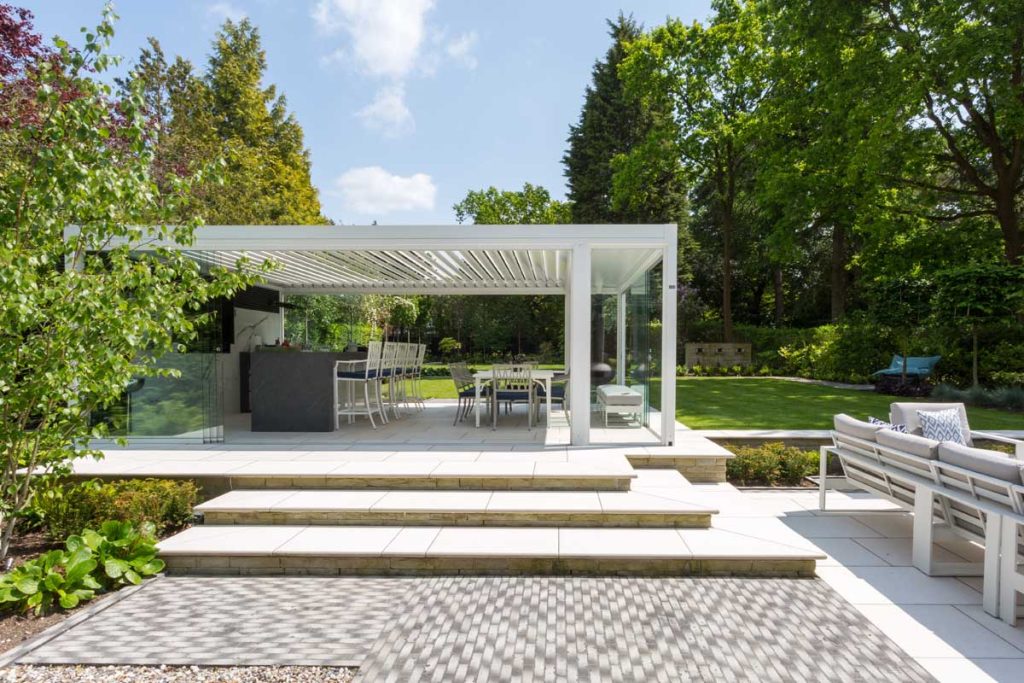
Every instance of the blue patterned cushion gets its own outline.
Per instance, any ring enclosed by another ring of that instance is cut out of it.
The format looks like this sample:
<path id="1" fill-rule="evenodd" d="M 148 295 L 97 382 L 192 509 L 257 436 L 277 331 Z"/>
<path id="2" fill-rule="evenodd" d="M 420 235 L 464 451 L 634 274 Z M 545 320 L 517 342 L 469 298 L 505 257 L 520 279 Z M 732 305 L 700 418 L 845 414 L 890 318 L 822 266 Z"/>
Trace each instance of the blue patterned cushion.
<path id="1" fill-rule="evenodd" d="M 937 411 L 917 411 L 924 437 L 942 442 L 948 442 L 957 444 L 966 445 L 958 411 L 957 408 Z"/>
<path id="2" fill-rule="evenodd" d="M 877 426 L 883 429 L 891 430 L 900 433 L 907 433 L 907 426 L 904 424 L 893 424 L 870 415 L 868 419 L 869 424 Z"/>

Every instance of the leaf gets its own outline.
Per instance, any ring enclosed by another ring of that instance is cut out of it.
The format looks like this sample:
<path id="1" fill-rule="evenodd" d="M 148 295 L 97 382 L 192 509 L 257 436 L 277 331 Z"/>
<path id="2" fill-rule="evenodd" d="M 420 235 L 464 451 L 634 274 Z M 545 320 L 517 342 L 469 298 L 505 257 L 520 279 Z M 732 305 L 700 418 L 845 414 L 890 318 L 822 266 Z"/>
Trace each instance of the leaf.
<path id="1" fill-rule="evenodd" d="M 74 593 L 65 593 L 59 596 L 59 603 L 62 608 L 67 609 L 71 609 L 75 607 L 79 604 L 80 600 L 79 596 Z"/>
<path id="2" fill-rule="evenodd" d="M 39 585 L 38 581 L 30 578 L 23 578 L 15 581 L 15 588 L 20 592 L 25 595 L 33 596 L 38 595 Z"/>
<path id="3" fill-rule="evenodd" d="M 107 576 L 113 579 L 119 579 L 125 572 L 129 570 L 129 565 L 126 561 L 114 558 L 111 558 L 104 561 L 104 570 Z"/>
<path id="4" fill-rule="evenodd" d="M 129 569 L 124 572 L 124 578 L 130 583 L 134 585 L 140 584 L 142 580 L 139 574 L 131 569 Z"/>
<path id="5" fill-rule="evenodd" d="M 83 581 L 87 575 L 91 574 L 97 566 L 97 562 L 92 559 L 86 559 L 68 567 L 66 575 L 66 581 L 69 586 L 73 586 Z"/>
<path id="6" fill-rule="evenodd" d="M 165 567 L 165 562 L 160 559 L 154 559 L 145 564 L 140 570 L 142 574 L 147 576 L 156 574 L 162 571 Z"/>
<path id="7" fill-rule="evenodd" d="M 50 572 L 43 581 L 44 588 L 52 592 L 58 591 L 65 583 L 65 578 L 60 574 L 56 572 Z"/>

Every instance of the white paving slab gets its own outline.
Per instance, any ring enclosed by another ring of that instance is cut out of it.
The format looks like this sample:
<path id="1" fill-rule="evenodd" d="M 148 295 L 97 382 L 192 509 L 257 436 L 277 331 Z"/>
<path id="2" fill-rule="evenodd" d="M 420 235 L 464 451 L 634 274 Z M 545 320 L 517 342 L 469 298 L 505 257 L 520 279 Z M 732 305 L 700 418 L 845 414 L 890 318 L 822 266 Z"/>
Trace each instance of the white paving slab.
<path id="1" fill-rule="evenodd" d="M 290 527 L 300 529 L 297 533 L 275 550 L 274 555 L 295 555 L 328 556 L 334 555 L 379 557 L 401 531 L 400 527 L 351 526 L 345 527 L 318 526 Z"/>
<path id="2" fill-rule="evenodd" d="M 563 528 L 558 530 L 559 556 L 565 558 L 658 558 L 691 559 L 693 555 L 690 549 L 674 529 L 579 529 Z"/>
<path id="3" fill-rule="evenodd" d="M 442 528 L 425 554 L 429 557 L 523 557 L 554 558 L 558 557 L 558 528 L 500 528 L 450 527 Z"/>

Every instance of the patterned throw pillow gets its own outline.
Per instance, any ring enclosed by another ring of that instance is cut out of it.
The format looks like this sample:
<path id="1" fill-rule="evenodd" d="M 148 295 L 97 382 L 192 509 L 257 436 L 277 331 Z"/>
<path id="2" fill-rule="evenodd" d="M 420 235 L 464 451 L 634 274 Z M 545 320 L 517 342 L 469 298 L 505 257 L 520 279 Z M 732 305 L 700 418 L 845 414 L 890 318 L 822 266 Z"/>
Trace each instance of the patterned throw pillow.
<path id="1" fill-rule="evenodd" d="M 952 408 L 947 410 L 931 411 L 916 411 L 921 424 L 924 437 L 942 442 L 950 442 L 966 446 L 958 409 Z"/>
<path id="2" fill-rule="evenodd" d="M 907 433 L 907 428 L 905 424 L 893 424 L 870 415 L 868 419 L 869 424 L 877 426 L 883 429 L 891 430 L 900 433 Z"/>

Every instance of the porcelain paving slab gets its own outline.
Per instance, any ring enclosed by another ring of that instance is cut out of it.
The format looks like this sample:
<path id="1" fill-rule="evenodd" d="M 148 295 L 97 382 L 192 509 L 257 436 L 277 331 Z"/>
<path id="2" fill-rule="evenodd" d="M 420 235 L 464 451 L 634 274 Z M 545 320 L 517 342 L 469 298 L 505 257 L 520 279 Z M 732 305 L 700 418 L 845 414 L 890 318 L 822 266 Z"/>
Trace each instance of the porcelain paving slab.
<path id="1" fill-rule="evenodd" d="M 201 512 L 215 508 L 219 510 L 250 510 L 269 511 L 277 504 L 290 497 L 295 496 L 297 492 L 293 490 L 235 490 L 224 494 L 204 503 L 195 506 L 194 511 Z"/>
<path id="2" fill-rule="evenodd" d="M 466 527 L 460 528 L 450 527 L 441 529 L 426 553 L 426 557 L 511 557 L 554 558 L 558 557 L 558 530 L 553 528 L 482 528 Z"/>
<path id="3" fill-rule="evenodd" d="M 450 491 L 389 491 L 373 506 L 373 510 L 404 511 L 431 511 L 452 510 L 456 511 L 485 510 L 492 495 L 492 491 L 467 491 L 454 490 Z"/>
<path id="4" fill-rule="evenodd" d="M 280 527 L 297 529 L 297 533 L 275 550 L 273 555 L 302 555 L 325 556 L 342 555 L 352 557 L 379 557 L 400 532 L 402 528 L 362 526 L 350 527 L 310 526 L 308 527 Z"/>
<path id="5" fill-rule="evenodd" d="M 226 556 L 269 556 L 279 547 L 306 527 L 269 526 L 209 526 L 201 525 L 187 529 L 158 543 L 159 553 L 164 557 L 176 554 Z"/>
<path id="6" fill-rule="evenodd" d="M 490 512 L 511 511 L 521 512 L 540 511 L 579 512 L 601 513 L 602 509 L 598 493 L 591 491 L 544 491 L 540 492 L 524 491 L 495 491 L 491 497 L 486 508 Z"/>
<path id="7" fill-rule="evenodd" d="M 650 558 L 691 559 L 693 554 L 688 546 L 673 529 L 584 529 L 561 528 L 558 533 L 559 556 L 563 558 Z"/>
<path id="8" fill-rule="evenodd" d="M 311 490 L 290 491 L 291 495 L 270 506 L 272 511 L 318 511 L 338 509 L 359 510 L 368 510 L 385 495 L 385 491 L 373 490 L 327 490 L 323 491 Z"/>
<path id="9" fill-rule="evenodd" d="M 825 559 L 826 555 L 819 550 L 798 546 L 793 546 L 773 541 L 746 536 L 716 529 L 680 529 L 676 531 L 689 549 L 695 559 L 722 559 L 779 560 L 802 558 L 817 560 Z"/>

